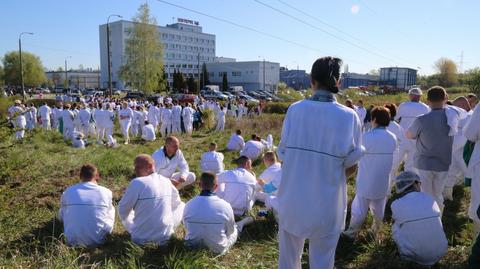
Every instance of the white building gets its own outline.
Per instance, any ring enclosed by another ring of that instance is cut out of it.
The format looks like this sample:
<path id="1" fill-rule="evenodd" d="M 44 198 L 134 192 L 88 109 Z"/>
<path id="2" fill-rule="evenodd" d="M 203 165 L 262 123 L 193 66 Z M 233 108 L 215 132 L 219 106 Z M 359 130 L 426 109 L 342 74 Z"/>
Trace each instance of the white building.
<path id="1" fill-rule="evenodd" d="M 243 86 L 244 89 L 248 91 L 253 90 L 260 90 L 264 89 L 268 91 L 276 91 L 279 80 L 279 74 L 280 64 L 266 61 L 257 61 L 231 62 L 225 61 L 227 62 L 216 62 L 207 64 L 207 68 L 209 75 L 209 79 L 212 84 L 222 85 L 223 79 L 223 74 L 226 73 L 229 86 Z"/>
<path id="2" fill-rule="evenodd" d="M 69 70 L 68 72 L 62 71 L 49 71 L 45 72 L 47 79 L 52 80 L 55 87 L 72 88 L 100 88 L 100 71 L 92 70 Z M 67 87 L 65 84 L 65 74 L 67 77 Z"/>
<path id="3" fill-rule="evenodd" d="M 164 46 L 164 69 L 167 74 L 169 83 L 172 83 L 173 77 L 174 69 L 180 70 L 183 74 L 197 78 L 202 64 L 214 62 L 215 58 L 215 35 L 211 34 L 203 33 L 202 28 L 198 22 L 179 18 L 176 23 L 165 26 L 157 26 L 159 33 L 160 39 Z M 120 68 L 124 63 L 124 52 L 127 40 L 134 26 L 134 22 L 122 20 L 114 22 L 111 22 L 109 26 L 110 30 L 110 43 L 112 84 L 114 88 L 121 89 L 125 87 L 124 83 L 119 79 L 118 72 Z M 107 43 L 106 24 L 99 25 L 100 49 L 101 75 L 101 81 L 102 87 L 108 87 Z"/>

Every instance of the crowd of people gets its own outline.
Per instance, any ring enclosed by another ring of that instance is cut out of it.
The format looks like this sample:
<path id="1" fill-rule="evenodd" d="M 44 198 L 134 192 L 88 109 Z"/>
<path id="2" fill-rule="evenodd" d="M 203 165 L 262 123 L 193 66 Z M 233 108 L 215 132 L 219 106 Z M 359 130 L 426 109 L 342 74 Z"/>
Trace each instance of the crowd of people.
<path id="1" fill-rule="evenodd" d="M 202 116 L 206 109 L 213 111 L 215 118 L 215 131 L 224 131 L 227 115 L 237 119 L 247 116 L 261 115 L 264 103 L 249 108 L 245 102 L 232 100 L 222 103 L 217 101 L 198 98 L 192 103 L 181 104 L 169 97 L 160 97 L 152 102 L 145 100 L 128 99 L 124 100 L 106 97 L 96 97 L 82 98 L 77 102 L 65 95 L 56 95 L 56 105 L 50 107 L 46 101 L 38 108 L 32 103 L 25 105 L 18 99 L 8 110 L 8 117 L 16 130 L 15 139 L 22 139 L 25 135 L 25 131 L 31 130 L 38 127 L 48 130 L 59 130 L 63 135 L 65 140 L 71 140 L 74 147 L 84 148 L 88 141 L 95 141 L 100 144 L 105 144 L 110 147 L 118 146 L 114 134 L 115 123 L 118 121 L 124 144 L 128 144 L 131 137 L 140 137 L 146 141 L 155 141 L 159 133 L 163 137 L 173 134 L 185 133 L 191 135 L 193 131 L 201 128 L 203 121 Z"/>
<path id="2" fill-rule="evenodd" d="M 409 91 L 409 100 L 397 106 L 391 103 L 366 109 L 360 101 L 356 107 L 350 99 L 345 106 L 338 103 L 335 96 L 339 89 L 341 59 L 324 56 L 313 63 L 311 74 L 313 96 L 290 106 L 284 119 L 279 146 L 275 148 L 271 135 L 265 141 L 255 134 L 246 143 L 239 129 L 229 139 L 225 149 L 237 152 L 236 168 L 225 171 L 223 154 L 217 151 L 218 145 L 212 142 L 200 160 L 201 173 L 198 181 L 202 193 L 184 204 L 177 191 L 192 184 L 197 180 L 180 149 L 180 141 L 172 135 L 181 131 L 181 126 L 171 121 L 172 130 L 163 127 L 163 116 L 170 114 L 162 111 L 161 121 L 147 120 L 151 124 L 161 122 L 161 132 L 166 138 L 164 146 L 150 155 L 141 153 L 134 161 L 136 178 L 131 181 L 118 205 L 118 212 L 123 225 L 130 235 L 133 242 L 141 245 L 147 243 L 166 244 L 178 226 L 183 222 L 186 245 L 193 248 L 205 247 L 218 254 L 224 254 L 233 246 L 244 226 L 254 221 L 249 215 L 255 202 L 259 201 L 272 211 L 279 225 L 279 269 L 300 268 L 305 240 L 309 241 L 309 268 L 333 268 L 336 248 L 341 235 L 355 240 L 370 210 L 373 216 L 371 232 L 375 238 L 382 229 L 387 200 L 392 197 L 392 237 L 402 258 L 428 267 L 438 262 L 447 253 L 448 245 L 442 222 L 445 199 L 453 200 L 452 188 L 464 182 L 472 187 L 469 216 L 473 220 L 476 242 L 469 260 L 473 269 L 480 264 L 480 148 L 473 145 L 480 140 L 480 109 L 475 95 L 461 96 L 449 102 L 446 89 L 439 86 L 431 87 L 426 93 L 427 105 L 421 102 L 422 90 L 415 88 Z M 112 232 L 115 216 L 111 191 L 98 185 L 98 171 L 94 165 L 88 164 L 81 167 L 80 176 L 82 182 L 68 188 L 62 195 L 59 217 L 63 220 L 66 239 L 69 245 L 96 246 L 104 242 L 106 235 Z M 356 175 L 355 195 L 351 205 L 351 218 L 347 222 L 347 177 Z M 266 169 L 259 177 L 252 170 L 252 160 L 263 159 Z M 125 112 L 131 105 L 125 102 L 118 114 L 121 121 L 133 113 Z M 114 113 L 107 108 L 108 114 L 112 118 Z"/>

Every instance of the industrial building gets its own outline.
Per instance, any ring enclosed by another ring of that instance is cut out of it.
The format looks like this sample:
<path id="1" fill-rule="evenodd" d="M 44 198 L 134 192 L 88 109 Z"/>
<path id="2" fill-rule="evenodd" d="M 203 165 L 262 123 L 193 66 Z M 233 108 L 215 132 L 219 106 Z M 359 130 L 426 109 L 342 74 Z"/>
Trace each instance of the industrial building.
<path id="1" fill-rule="evenodd" d="M 391 86 L 398 89 L 406 89 L 411 86 L 416 84 L 417 70 L 411 68 L 401 67 L 385 67 L 380 69 L 380 78 L 379 76 L 381 86 Z"/>
<path id="2" fill-rule="evenodd" d="M 175 69 L 188 76 L 198 77 L 199 69 L 203 63 L 212 63 L 215 59 L 215 35 L 204 33 L 198 22 L 179 18 L 176 23 L 164 26 L 157 26 L 161 42 L 164 46 L 163 61 L 164 59 L 164 69 L 167 74 L 169 83 L 173 83 L 173 74 Z M 125 88 L 124 82 L 119 79 L 118 72 L 124 63 L 124 53 L 126 44 L 134 26 L 134 22 L 122 20 L 109 23 L 110 33 L 110 44 L 111 64 L 112 84 L 114 88 L 121 89 Z M 107 24 L 99 25 L 100 49 L 101 75 L 101 83 L 102 87 L 108 87 L 107 32 Z"/>
<path id="3" fill-rule="evenodd" d="M 344 89 L 351 87 L 370 86 L 378 86 L 379 84 L 379 76 L 377 75 L 363 74 L 353 73 L 347 72 L 349 73 L 343 73 L 341 76 L 341 88 Z"/>
<path id="4" fill-rule="evenodd" d="M 276 91 L 279 81 L 279 74 L 280 64 L 266 61 L 244 61 L 240 62 L 232 61 L 224 61 L 222 62 L 206 63 L 209 74 L 209 79 L 212 84 L 222 85 L 223 78 L 223 74 L 226 73 L 229 86 L 242 86 L 246 91 L 255 90 L 260 90 L 264 89 L 272 92 Z"/>
<path id="5" fill-rule="evenodd" d="M 100 71 L 98 70 L 69 70 L 68 72 L 62 71 L 49 71 L 45 72 L 47 79 L 52 80 L 56 87 L 69 88 L 100 88 L 101 84 Z M 65 85 L 65 78 L 67 78 L 67 85 Z"/>
<path id="6" fill-rule="evenodd" d="M 307 71 L 303 70 L 295 69 L 289 70 L 289 69 L 285 67 L 281 67 L 280 70 L 280 81 L 285 83 L 289 87 L 293 88 L 297 90 L 306 89 L 310 87 L 311 82 L 310 75 L 305 72 Z"/>

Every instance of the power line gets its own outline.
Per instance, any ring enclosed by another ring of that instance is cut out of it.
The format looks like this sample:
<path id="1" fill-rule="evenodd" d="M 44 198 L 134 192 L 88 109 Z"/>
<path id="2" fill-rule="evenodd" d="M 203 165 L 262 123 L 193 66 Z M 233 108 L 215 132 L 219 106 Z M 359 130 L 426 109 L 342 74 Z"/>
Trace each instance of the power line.
<path id="1" fill-rule="evenodd" d="M 382 49 L 377 47 L 350 34 L 342 30 L 337 27 L 322 20 L 321 20 L 314 16 L 297 8 L 294 6 L 281 0 L 277 0 L 277 1 L 290 8 L 308 17 L 309 18 L 314 20 L 333 29 L 338 32 L 350 37 L 351 38 L 357 41 L 376 49 L 381 51 Z M 390 53 L 385 53 L 388 54 Z"/>
<path id="2" fill-rule="evenodd" d="M 307 22 L 297 17 L 292 15 L 272 6 L 265 3 L 259 0 L 253 0 L 256 2 L 283 15 L 300 22 L 315 29 L 335 38 L 348 44 L 371 54 L 389 61 L 398 62 L 398 61 L 389 57 L 384 56 L 380 54 L 358 45 L 344 38 L 340 37 L 325 30 L 317 26 Z"/>
<path id="3" fill-rule="evenodd" d="M 290 40 L 284 38 L 279 36 L 273 35 L 269 33 L 253 28 L 249 26 L 242 25 L 232 21 L 211 15 L 195 10 L 166 1 L 162 0 L 156 0 L 159 2 L 181 9 L 197 14 L 234 26 L 240 28 L 275 39 L 288 43 L 310 50 L 322 53 L 323 54 L 330 54 L 312 47 Z M 353 62 L 361 64 L 366 64 L 352 59 L 342 58 L 344 59 Z"/>

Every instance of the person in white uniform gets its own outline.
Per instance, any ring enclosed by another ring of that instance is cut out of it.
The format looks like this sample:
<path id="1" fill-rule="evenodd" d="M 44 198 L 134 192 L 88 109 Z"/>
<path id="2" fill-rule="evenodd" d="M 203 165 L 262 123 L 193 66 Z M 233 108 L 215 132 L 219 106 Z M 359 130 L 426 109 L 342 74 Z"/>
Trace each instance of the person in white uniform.
<path id="1" fill-rule="evenodd" d="M 131 181 L 119 203 L 119 214 L 123 225 L 130 234 L 133 242 L 140 245 L 148 243 L 154 243 L 160 245 L 165 245 L 171 237 L 181 221 L 185 204 L 181 200 L 178 192 L 168 179 L 156 173 L 154 160 L 149 155 L 141 154 L 136 157 L 134 162 L 136 178 Z"/>
<path id="2" fill-rule="evenodd" d="M 225 128 L 225 124 L 226 112 L 222 106 L 221 106 L 216 115 L 217 121 L 216 127 L 216 131 L 223 131 Z"/>
<path id="3" fill-rule="evenodd" d="M 118 112 L 120 125 L 122 134 L 124 138 L 125 139 L 124 144 L 128 144 L 130 140 L 129 134 L 132 121 L 134 114 L 133 110 L 129 107 L 127 102 L 123 102 L 122 105 L 122 109 Z"/>
<path id="4" fill-rule="evenodd" d="M 155 141 L 156 139 L 155 129 L 153 125 L 147 121 L 146 121 L 144 126 L 142 130 L 142 139 L 146 141 Z"/>
<path id="5" fill-rule="evenodd" d="M 414 88 L 409 90 L 409 95 L 410 101 L 404 102 L 399 105 L 395 119 L 400 125 L 403 129 L 406 132 L 415 119 L 419 116 L 428 113 L 430 109 L 427 105 L 421 102 L 422 91 L 418 88 Z M 393 167 L 396 171 L 404 160 L 405 161 L 404 170 L 407 171 L 415 171 L 413 158 L 415 150 L 415 140 L 404 139 L 399 146 L 399 150 L 397 154 L 395 154 L 393 162 Z"/>
<path id="6" fill-rule="evenodd" d="M 91 128 L 90 123 L 91 117 L 92 117 L 90 109 L 85 105 L 79 110 L 78 117 L 77 115 L 79 123 L 80 121 L 80 126 L 79 131 L 85 136 L 83 137 L 88 137 Z"/>
<path id="7" fill-rule="evenodd" d="M 158 125 L 160 121 L 160 109 L 153 103 L 149 106 L 148 110 L 148 114 L 147 118 L 150 124 L 152 124 L 155 130 L 157 130 Z"/>
<path id="8" fill-rule="evenodd" d="M 409 171 L 400 174 L 396 179 L 396 191 L 399 197 L 391 203 L 392 218 L 394 222 L 392 228 L 392 236 L 397 246 L 402 258 L 426 266 L 431 266 L 438 262 L 445 254 L 448 249 L 448 243 L 442 225 L 440 208 L 430 195 L 420 191 L 420 184 L 421 180 L 418 175 Z"/>
<path id="9" fill-rule="evenodd" d="M 40 120 L 40 124 L 43 129 L 47 130 L 51 130 L 51 123 L 52 109 L 47 105 L 49 104 L 45 103 L 43 105 L 39 107 L 38 111 L 38 115 Z"/>
<path id="10" fill-rule="evenodd" d="M 190 103 L 185 107 L 183 108 L 182 113 L 183 121 L 185 128 L 185 132 L 189 135 L 191 135 L 193 130 L 193 122 L 194 118 L 193 116 L 195 112 L 196 111 L 192 108 Z"/>
<path id="11" fill-rule="evenodd" d="M 218 196 L 227 202 L 231 205 L 236 216 L 242 216 L 250 210 L 252 209 L 255 199 L 255 194 L 256 180 L 255 175 L 251 172 L 252 164 L 251 160 L 248 157 L 242 156 L 237 159 L 237 169 L 228 170 L 218 175 L 218 181 L 219 187 L 216 192 Z"/>
<path id="12" fill-rule="evenodd" d="M 74 123 L 73 123 L 76 116 L 74 112 L 71 109 L 71 105 L 66 103 L 65 107 L 62 112 L 63 128 L 63 136 L 65 140 L 71 140 L 73 137 L 74 127 Z"/>
<path id="13" fill-rule="evenodd" d="M 240 135 L 242 134 L 241 130 L 236 130 L 236 133 L 231 135 L 231 136 L 227 144 L 227 150 L 232 151 L 241 151 L 245 145 L 244 138 Z"/>
<path id="14" fill-rule="evenodd" d="M 264 149 L 265 149 L 265 145 L 262 143 L 260 138 L 255 134 L 253 134 L 250 140 L 246 142 L 244 147 L 243 148 L 240 152 L 240 156 L 245 156 L 252 160 L 253 161 L 257 160 L 262 154 Z"/>
<path id="15" fill-rule="evenodd" d="M 170 103 L 163 108 L 161 116 L 161 133 L 162 137 L 166 137 L 170 134 L 172 133 L 172 111 Z"/>
<path id="16" fill-rule="evenodd" d="M 364 133 L 362 141 L 364 149 L 364 155 L 360 161 L 356 181 L 356 193 L 351 206 L 351 218 L 349 228 L 342 234 L 350 238 L 355 238 L 360 230 L 370 209 L 373 214 L 373 233 L 376 235 L 382 226 L 384 215 L 385 206 L 389 192 L 390 176 L 394 151 L 396 150 L 397 145 L 396 136 L 386 129 L 391 120 L 389 109 L 382 107 L 377 107 L 371 110 L 372 126 L 372 130 Z"/>
<path id="17" fill-rule="evenodd" d="M 59 120 L 61 116 L 63 108 L 63 105 L 60 103 L 56 105 L 55 106 L 52 110 L 52 128 L 57 131 L 58 131 L 59 125 Z"/>
<path id="18" fill-rule="evenodd" d="M 472 154 L 468 164 L 467 171 L 465 177 L 467 178 L 471 178 L 471 196 L 468 214 L 473 221 L 474 225 L 474 232 L 476 237 L 480 231 L 480 220 L 478 216 L 477 211 L 480 205 L 480 105 L 477 105 L 468 123 L 464 128 L 464 134 L 467 139 L 472 142 L 476 143 Z"/>
<path id="19" fill-rule="evenodd" d="M 367 112 L 364 106 L 364 104 L 362 100 L 358 100 L 357 103 L 358 106 L 355 109 L 356 112 L 359 118 L 360 122 L 363 128 L 365 118 L 367 114 Z"/>
<path id="20" fill-rule="evenodd" d="M 115 114 L 113 110 L 113 106 L 111 104 L 107 104 L 107 109 L 103 111 L 103 121 L 105 124 L 105 132 L 107 139 L 107 146 L 111 147 L 115 147 L 117 146 L 117 142 L 115 138 L 113 136 L 114 123 L 115 119 Z"/>
<path id="21" fill-rule="evenodd" d="M 309 238 L 309 252 L 310 268 L 332 269 L 334 265 L 335 250 L 341 233 L 344 229 L 347 203 L 346 178 L 354 169 L 356 164 L 362 155 L 361 145 L 362 133 L 359 118 L 355 111 L 336 102 L 334 94 L 338 92 L 341 60 L 333 57 L 326 57 L 316 60 L 312 67 L 311 75 L 312 87 L 314 93 L 311 98 L 294 103 L 289 108 L 284 120 L 280 143 L 277 151 L 279 158 L 283 161 L 281 183 L 278 190 L 279 236 L 279 269 L 301 269 L 301 258 L 305 240 Z"/>
<path id="22" fill-rule="evenodd" d="M 103 104 L 98 104 L 98 108 L 94 110 L 93 117 L 96 125 L 96 129 L 97 143 L 99 144 L 103 144 L 103 140 L 105 136 L 106 127 L 104 112 L 105 114 L 105 109 Z"/>
<path id="23" fill-rule="evenodd" d="M 203 173 L 200 178 L 199 183 L 202 191 L 199 195 L 188 202 L 185 207 L 183 217 L 183 221 L 186 231 L 185 239 L 187 247 L 194 248 L 198 248 L 205 247 L 215 254 L 224 254 L 233 246 L 237 239 L 238 234 L 242 232 L 244 225 L 253 222 L 253 217 L 247 217 L 236 223 L 233 210 L 229 203 L 215 195 L 214 191 L 217 187 L 217 178 L 215 174 L 209 173 Z"/>
<path id="24" fill-rule="evenodd" d="M 175 101 L 171 111 L 172 111 L 172 122 L 171 124 L 172 128 L 171 132 L 174 134 L 180 133 L 181 131 L 181 123 L 182 107 Z"/>
<path id="25" fill-rule="evenodd" d="M 180 144 L 179 139 L 173 136 L 168 136 L 165 141 L 165 145 L 158 150 L 153 153 L 152 156 L 155 161 L 155 171 L 159 174 L 171 180 L 172 184 L 179 189 L 183 188 L 193 183 L 196 178 L 195 174 L 189 171 L 189 167 L 180 148 Z M 179 172 L 176 172 L 178 168 Z"/>
<path id="26" fill-rule="evenodd" d="M 64 232 L 68 246 L 79 246 L 94 247 L 103 244 L 106 236 L 112 232 L 114 226 L 115 216 L 115 209 L 112 203 L 112 192 L 108 189 L 102 186 L 98 185 L 99 175 L 98 170 L 93 164 L 86 164 L 81 167 L 80 172 L 80 178 L 82 182 L 69 187 L 64 191 L 61 197 L 61 207 L 58 215 L 58 219 L 63 222 Z"/>
<path id="27" fill-rule="evenodd" d="M 397 111 L 397 107 L 394 103 L 389 103 L 384 105 L 384 107 L 388 109 L 390 113 L 390 116 L 391 120 L 386 129 L 396 136 L 397 146 L 393 156 L 395 157 L 398 156 L 400 146 L 406 138 L 404 137 L 405 133 L 405 132 L 401 126 L 394 120 L 396 116 Z M 390 175 L 390 190 L 393 185 L 394 185 L 394 181 L 397 174 L 398 166 L 395 165 L 392 160 L 392 169 Z"/>
<path id="28" fill-rule="evenodd" d="M 27 111 L 26 116 L 26 123 L 27 121 L 26 127 L 28 130 L 32 130 L 36 127 L 37 123 L 37 110 L 33 103 L 30 103 L 26 110 Z"/>
<path id="29" fill-rule="evenodd" d="M 223 172 L 224 170 L 224 156 L 221 152 L 217 152 L 217 144 L 212 142 L 209 146 L 209 151 L 202 154 L 200 162 L 200 166 L 202 173 L 209 172 L 214 174 L 218 174 Z"/>
<path id="30" fill-rule="evenodd" d="M 256 199 L 265 202 L 267 196 L 276 193 L 278 186 L 274 179 L 281 177 L 281 164 L 277 160 L 276 154 L 270 151 L 265 153 L 263 158 L 263 162 L 266 168 L 260 175 L 257 179 L 257 188 Z"/>
<path id="31" fill-rule="evenodd" d="M 9 119 L 11 120 L 15 129 L 15 139 L 18 140 L 23 139 L 25 135 L 26 121 L 25 112 L 26 114 L 26 112 L 20 100 L 15 100 L 14 102 L 14 106 L 10 107 L 8 110 Z"/>

